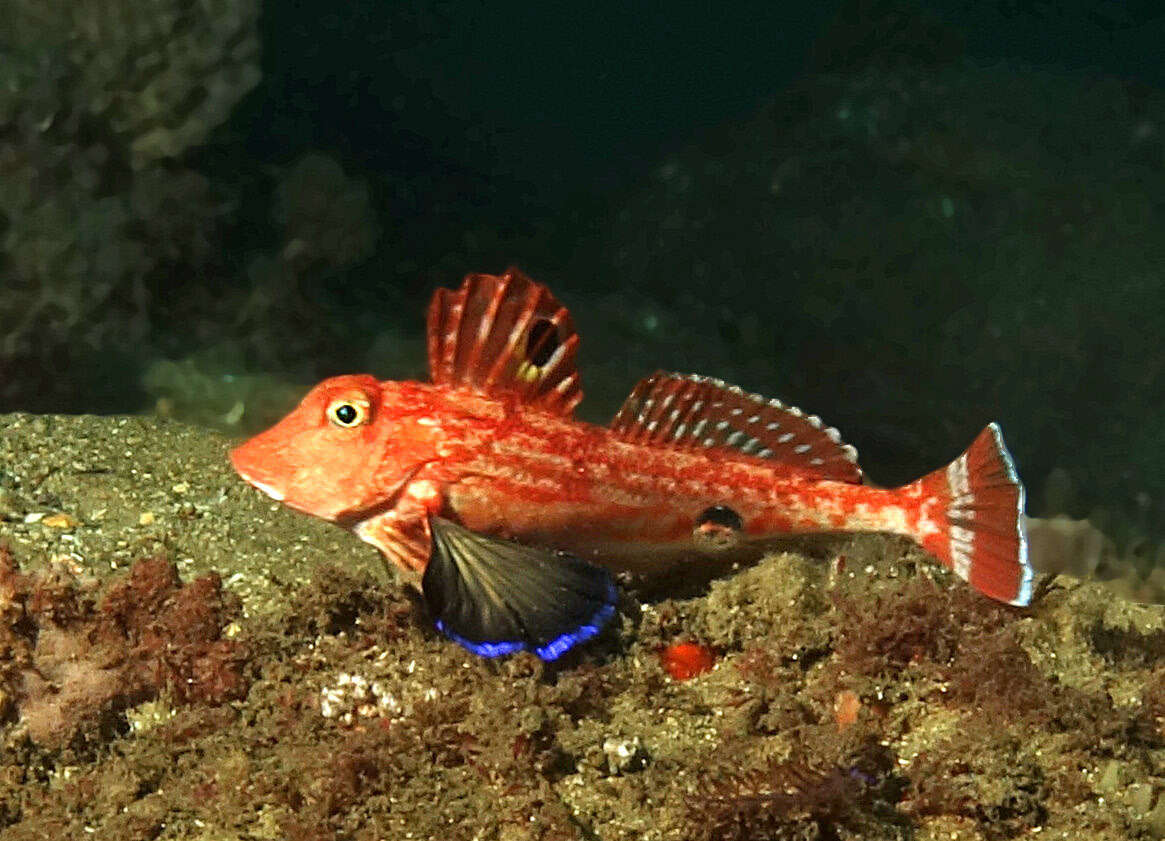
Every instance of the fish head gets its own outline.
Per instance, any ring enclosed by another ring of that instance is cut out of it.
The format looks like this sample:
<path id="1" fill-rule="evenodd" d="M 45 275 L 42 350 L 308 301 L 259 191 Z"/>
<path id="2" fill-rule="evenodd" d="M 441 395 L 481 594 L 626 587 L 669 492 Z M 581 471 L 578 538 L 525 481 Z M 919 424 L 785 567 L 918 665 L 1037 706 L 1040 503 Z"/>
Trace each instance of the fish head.
<path id="1" fill-rule="evenodd" d="M 380 383 L 370 375 L 349 375 L 331 378 L 316 385 L 293 411 L 269 429 L 233 449 L 230 456 L 233 467 L 245 481 L 277 500 L 297 510 L 332 521 L 347 519 L 384 503 L 396 493 L 419 464 L 423 464 L 433 454 L 431 443 L 409 434 L 398 410 L 400 383 Z"/>

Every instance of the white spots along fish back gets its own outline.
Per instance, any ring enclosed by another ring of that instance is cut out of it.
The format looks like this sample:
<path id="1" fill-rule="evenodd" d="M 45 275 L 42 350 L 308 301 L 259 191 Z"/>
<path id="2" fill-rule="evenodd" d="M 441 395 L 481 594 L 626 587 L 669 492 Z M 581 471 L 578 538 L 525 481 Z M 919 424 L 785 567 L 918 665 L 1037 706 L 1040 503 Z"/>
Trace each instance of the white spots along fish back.
<path id="1" fill-rule="evenodd" d="M 611 429 L 628 441 L 698 448 L 722 448 L 795 466 L 828 479 L 858 483 L 862 479 L 855 448 L 842 442 L 837 429 L 825 426 L 817 415 L 807 415 L 798 408 L 742 390 L 721 380 L 701 376 L 658 372 L 638 383 L 612 421 Z"/>

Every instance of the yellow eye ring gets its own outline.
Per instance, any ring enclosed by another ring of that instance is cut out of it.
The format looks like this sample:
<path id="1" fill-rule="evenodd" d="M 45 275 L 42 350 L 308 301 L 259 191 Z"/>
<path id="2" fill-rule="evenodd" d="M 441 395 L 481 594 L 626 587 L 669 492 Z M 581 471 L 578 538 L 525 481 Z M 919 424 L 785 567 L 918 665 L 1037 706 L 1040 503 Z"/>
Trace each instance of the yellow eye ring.
<path id="1" fill-rule="evenodd" d="M 368 423 L 370 415 L 369 402 L 347 398 L 334 400 L 327 408 L 326 415 L 331 423 L 342 428 L 352 428 Z"/>

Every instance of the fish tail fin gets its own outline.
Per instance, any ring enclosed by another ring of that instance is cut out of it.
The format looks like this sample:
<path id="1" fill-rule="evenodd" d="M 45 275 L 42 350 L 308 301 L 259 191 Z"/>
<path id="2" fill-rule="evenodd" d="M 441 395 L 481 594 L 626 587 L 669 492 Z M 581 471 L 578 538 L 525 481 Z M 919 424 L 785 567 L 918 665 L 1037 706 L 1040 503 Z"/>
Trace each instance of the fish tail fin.
<path id="1" fill-rule="evenodd" d="M 1024 606 L 1031 602 L 1034 573 L 1028 555 L 1028 541 L 1024 511 L 1025 491 L 997 424 L 991 423 L 983 430 L 966 451 L 946 467 L 925 476 L 907 488 L 921 491 L 923 498 L 936 499 L 941 507 L 937 527 L 920 536 L 920 543 L 945 565 L 985 595 L 1013 605 Z"/>

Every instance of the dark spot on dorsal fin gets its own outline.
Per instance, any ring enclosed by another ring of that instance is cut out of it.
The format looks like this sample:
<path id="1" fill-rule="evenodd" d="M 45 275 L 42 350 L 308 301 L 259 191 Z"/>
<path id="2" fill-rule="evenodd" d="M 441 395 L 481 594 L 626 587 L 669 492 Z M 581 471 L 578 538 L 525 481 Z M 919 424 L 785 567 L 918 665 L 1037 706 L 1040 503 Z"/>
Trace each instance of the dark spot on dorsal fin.
<path id="1" fill-rule="evenodd" d="M 529 363 L 537 367 L 542 367 L 548 363 L 559 346 L 558 333 L 557 329 L 552 322 L 544 318 L 538 318 L 531 325 L 528 332 L 526 347 L 526 356 Z"/>

